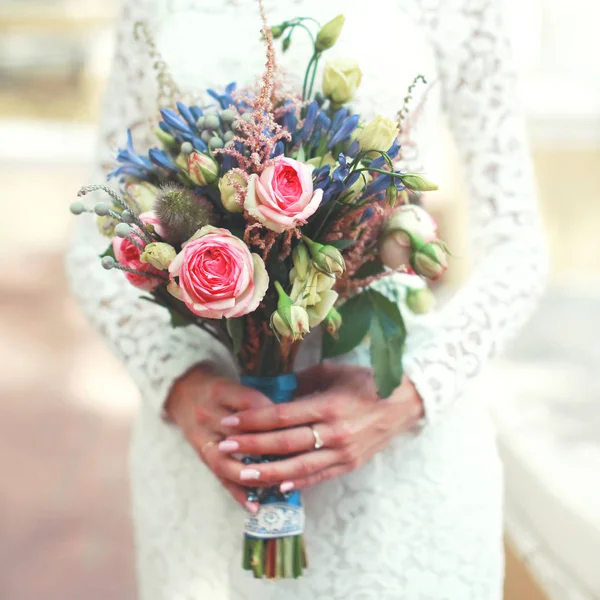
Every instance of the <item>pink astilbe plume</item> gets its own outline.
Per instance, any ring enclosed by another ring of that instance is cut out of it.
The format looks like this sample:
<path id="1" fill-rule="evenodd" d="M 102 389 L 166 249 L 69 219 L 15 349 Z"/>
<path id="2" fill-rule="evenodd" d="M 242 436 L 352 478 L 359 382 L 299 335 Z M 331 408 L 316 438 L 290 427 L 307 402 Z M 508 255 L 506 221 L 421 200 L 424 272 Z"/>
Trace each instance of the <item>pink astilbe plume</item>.
<path id="1" fill-rule="evenodd" d="M 218 152 L 229 155 L 237 161 L 240 169 L 248 173 L 255 173 L 259 174 L 272 163 L 271 154 L 278 141 L 291 139 L 290 134 L 277 124 L 273 112 L 273 94 L 275 82 L 276 67 L 275 52 L 272 33 L 268 25 L 262 0 L 257 0 L 263 25 L 262 33 L 265 41 L 266 51 L 266 62 L 260 91 L 256 97 L 249 97 L 246 101 L 251 106 L 250 121 L 240 120 L 237 134 L 227 148 Z M 233 148 L 236 142 L 241 142 L 247 152 L 241 152 Z"/>

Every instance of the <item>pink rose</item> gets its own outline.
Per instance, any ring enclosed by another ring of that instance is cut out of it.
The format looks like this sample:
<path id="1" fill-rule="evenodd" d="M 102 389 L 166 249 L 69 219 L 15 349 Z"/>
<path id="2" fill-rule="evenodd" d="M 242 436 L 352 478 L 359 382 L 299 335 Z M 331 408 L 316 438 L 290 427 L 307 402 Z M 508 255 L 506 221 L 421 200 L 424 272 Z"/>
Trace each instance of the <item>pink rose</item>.
<path id="1" fill-rule="evenodd" d="M 320 205 L 323 194 L 322 190 L 313 191 L 312 174 L 312 167 L 291 158 L 279 157 L 273 166 L 267 167 L 260 176 L 252 175 L 249 180 L 247 194 L 244 205 L 245 210 L 258 221 L 268 228 L 279 233 L 300 224 L 304 224 Z"/>
<path id="2" fill-rule="evenodd" d="M 140 258 L 141 252 L 130 239 L 115 236 L 113 239 L 113 252 L 118 263 L 126 267 L 145 273 L 159 274 L 161 272 L 148 263 L 141 263 Z M 152 291 L 156 289 L 161 282 L 157 279 L 153 277 L 147 277 L 132 273 L 124 272 L 125 275 L 129 282 L 136 287 L 146 291 Z"/>
<path id="3" fill-rule="evenodd" d="M 239 317 L 252 312 L 256 309 L 267 291 L 269 280 L 265 266 L 261 258 L 256 254 L 251 253 L 245 243 L 226 230 L 205 225 L 187 242 L 183 244 L 182 249 L 169 267 L 172 281 L 168 288 L 172 294 L 182 300 L 193 313 L 201 317 L 214 319 Z M 178 284 L 173 280 L 178 277 Z"/>
<path id="4" fill-rule="evenodd" d="M 167 238 L 166 231 L 164 227 L 155 212 L 156 211 L 148 211 L 140 215 L 140 219 L 144 224 L 153 226 L 156 233 L 163 239 Z"/>

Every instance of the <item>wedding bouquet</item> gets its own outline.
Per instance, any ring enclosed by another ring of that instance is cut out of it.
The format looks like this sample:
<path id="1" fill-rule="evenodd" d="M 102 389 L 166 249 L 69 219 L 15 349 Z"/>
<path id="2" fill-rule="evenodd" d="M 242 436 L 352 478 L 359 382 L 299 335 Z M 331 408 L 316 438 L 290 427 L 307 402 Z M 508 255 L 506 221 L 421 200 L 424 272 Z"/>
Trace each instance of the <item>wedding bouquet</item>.
<path id="1" fill-rule="evenodd" d="M 222 94 L 208 89 L 212 102 L 203 106 L 176 101 L 176 106 L 162 108 L 156 134 L 161 146 L 141 156 L 134 149 L 130 131 L 126 147 L 117 153 L 117 166 L 109 176 L 121 182 L 120 194 L 107 186 L 85 186 L 78 195 L 102 189 L 111 199 L 88 208 L 81 201 L 70 205 L 73 213 L 95 212 L 100 230 L 112 240 L 100 260 L 105 270 L 120 269 L 131 284 L 147 293 L 143 297 L 170 310 L 173 327 L 198 325 L 229 347 L 238 360 L 243 382 L 263 392 L 275 402 L 291 402 L 296 388 L 294 361 L 305 334 L 321 325 L 323 333 L 322 359 L 346 354 L 369 336 L 372 367 L 380 396 L 386 398 L 401 383 L 405 327 L 399 306 L 370 285 L 402 270 L 433 280 L 445 272 L 447 247 L 437 238 L 435 221 L 419 206 L 408 202 L 421 192 L 437 188 L 420 174 L 402 172 L 394 166 L 400 151 L 399 137 L 414 82 L 396 119 L 379 116 L 367 122 L 348 107 L 361 82 L 361 68 L 352 60 L 332 61 L 325 66 L 321 91 L 314 93 L 316 74 L 322 55 L 337 42 L 345 19 L 340 15 L 313 33 L 314 19 L 296 18 L 269 29 L 259 0 L 266 48 L 266 70 L 257 89 L 239 90 L 231 83 Z M 259 578 L 299 577 L 306 566 L 303 532 L 304 518 L 299 492 L 249 488 L 249 500 L 261 502 L 258 513 L 247 519 L 242 564 Z M 274 39 L 282 39 L 284 51 L 288 50 L 293 34 L 300 29 L 312 36 L 313 48 L 301 92 L 287 85 L 276 69 Z M 416 312 L 427 310 L 431 299 L 427 287 L 409 294 L 409 305 Z M 248 463 L 278 458 L 251 456 L 242 459 Z"/>

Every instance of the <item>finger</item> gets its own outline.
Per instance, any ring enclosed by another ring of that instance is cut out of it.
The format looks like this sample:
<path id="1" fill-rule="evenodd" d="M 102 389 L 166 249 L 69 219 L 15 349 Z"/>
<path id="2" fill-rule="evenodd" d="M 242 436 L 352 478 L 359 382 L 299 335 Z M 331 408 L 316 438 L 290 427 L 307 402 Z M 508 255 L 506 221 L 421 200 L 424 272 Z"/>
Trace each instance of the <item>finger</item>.
<path id="1" fill-rule="evenodd" d="M 271 404 L 271 406 L 242 411 L 223 420 L 222 424 L 240 431 L 258 431 L 263 432 L 333 420 L 342 409 L 346 399 L 338 393 L 332 392 L 327 392 L 308 398 L 302 398 L 286 404 Z"/>
<path id="2" fill-rule="evenodd" d="M 272 455 L 287 455 L 314 450 L 318 439 L 322 440 L 324 448 L 336 448 L 345 444 L 352 433 L 352 427 L 348 424 L 343 422 L 338 424 L 328 424 L 322 423 L 312 426 L 301 426 L 273 432 L 252 434 L 232 435 L 228 437 L 219 444 L 219 451 L 227 453 L 261 454 Z M 313 428 L 318 434 L 318 438 L 313 434 Z"/>
<path id="3" fill-rule="evenodd" d="M 228 491 L 235 501 L 252 514 L 256 514 L 259 509 L 259 502 L 251 502 L 247 500 L 247 492 L 245 487 L 222 478 L 218 478 L 225 489 Z"/>
<path id="4" fill-rule="evenodd" d="M 326 449 L 305 453 L 295 457 L 268 463 L 255 464 L 244 466 L 240 473 L 240 480 L 241 484 L 256 486 L 262 484 L 280 484 L 284 481 L 294 481 L 307 478 L 322 470 L 326 469 L 339 463 L 339 451 Z"/>
<path id="5" fill-rule="evenodd" d="M 328 480 L 351 472 L 351 467 L 347 465 L 339 464 L 318 472 L 306 478 L 282 483 L 280 487 L 281 492 L 288 492 L 292 490 L 299 490 L 316 485 Z"/>
<path id="6" fill-rule="evenodd" d="M 239 411 L 262 406 L 267 406 L 271 404 L 270 399 L 260 392 L 251 388 L 244 386 L 238 382 L 221 377 L 215 377 L 208 380 L 204 392 L 207 398 L 211 399 L 222 406 L 232 411 Z"/>

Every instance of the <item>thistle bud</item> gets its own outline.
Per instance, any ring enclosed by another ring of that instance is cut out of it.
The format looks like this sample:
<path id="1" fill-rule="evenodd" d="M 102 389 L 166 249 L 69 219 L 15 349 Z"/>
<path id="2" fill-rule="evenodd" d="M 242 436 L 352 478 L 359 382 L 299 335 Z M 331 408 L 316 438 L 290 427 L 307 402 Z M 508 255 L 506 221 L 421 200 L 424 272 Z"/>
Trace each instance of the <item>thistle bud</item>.
<path id="1" fill-rule="evenodd" d="M 304 236 L 302 238 L 308 247 L 315 268 L 323 273 L 336 277 L 341 276 L 345 269 L 345 262 L 341 253 L 338 249 L 332 246 L 325 245 L 315 242 Z"/>
<path id="2" fill-rule="evenodd" d="M 401 180 L 404 185 L 409 189 L 413 191 L 417 191 L 421 192 L 426 191 L 434 191 L 439 189 L 437 185 L 431 182 L 425 178 L 418 174 L 409 173 L 402 176 Z"/>
<path id="3" fill-rule="evenodd" d="M 191 190 L 175 185 L 166 185 L 160 190 L 154 205 L 154 210 L 158 219 L 165 231 L 164 239 L 172 243 L 181 243 L 187 240 L 199 229 L 211 223 L 214 217 L 214 212 L 211 202 L 203 196 L 195 193 Z"/>
<path id="4" fill-rule="evenodd" d="M 411 266 L 417 274 L 432 280 L 436 280 L 444 273 L 447 268 L 447 262 L 445 250 L 436 242 L 430 242 L 432 243 L 424 244 L 414 251 L 411 257 Z"/>
<path id="5" fill-rule="evenodd" d="M 148 263 L 160 270 L 166 270 L 175 258 L 177 254 L 174 248 L 169 244 L 162 242 L 155 242 L 147 245 L 140 257 L 140 261 L 143 263 Z"/>
<path id="6" fill-rule="evenodd" d="M 207 155 L 196 152 L 192 152 L 189 156 L 188 163 L 188 169 L 189 175 L 193 182 L 200 186 L 204 186 L 212 184 L 217 180 L 219 172 L 219 165 L 213 158 Z"/>
<path id="7" fill-rule="evenodd" d="M 429 312 L 435 304 L 435 298 L 430 289 L 425 287 L 420 289 L 408 289 L 406 297 L 406 304 L 411 311 L 416 314 L 424 314 Z"/>
<path id="8" fill-rule="evenodd" d="M 309 270 L 311 265 L 310 254 L 305 244 L 301 243 L 294 249 L 292 256 L 296 277 L 302 281 L 306 280 L 309 274 Z"/>
<path id="9" fill-rule="evenodd" d="M 340 14 L 323 26 L 319 32 L 315 44 L 315 48 L 318 52 L 322 52 L 333 47 L 337 41 L 342 31 L 345 21 L 345 15 Z"/>
<path id="10" fill-rule="evenodd" d="M 239 174 L 233 173 L 227 173 L 219 180 L 219 189 L 221 196 L 221 201 L 224 207 L 228 212 L 235 213 L 242 213 L 244 209 L 241 203 L 237 201 L 236 197 L 238 188 L 241 189 L 245 188 L 247 185 L 243 178 Z"/>
<path id="11" fill-rule="evenodd" d="M 331 308 L 324 321 L 326 329 L 331 336 L 337 339 L 338 337 L 339 330 L 343 323 L 342 318 L 340 314 L 335 308 Z"/>
<path id="12" fill-rule="evenodd" d="M 300 306 L 294 305 L 291 299 L 285 292 L 279 282 L 275 282 L 275 286 L 279 295 L 278 307 L 271 317 L 270 326 L 277 335 L 286 338 L 290 338 L 295 341 L 303 338 L 305 334 L 309 332 L 309 318 L 306 309 Z"/>

